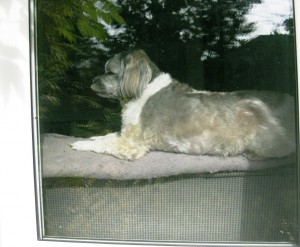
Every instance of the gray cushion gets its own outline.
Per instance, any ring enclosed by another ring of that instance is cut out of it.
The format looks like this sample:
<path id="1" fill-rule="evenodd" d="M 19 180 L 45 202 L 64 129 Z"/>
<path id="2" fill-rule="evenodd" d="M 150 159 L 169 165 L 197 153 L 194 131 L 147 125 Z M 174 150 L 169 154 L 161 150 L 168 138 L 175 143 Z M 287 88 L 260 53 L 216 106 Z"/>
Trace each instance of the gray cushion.
<path id="1" fill-rule="evenodd" d="M 242 156 L 230 157 L 225 158 L 221 157 L 207 156 L 203 155 L 197 156 L 160 152 L 151 152 L 141 159 L 134 161 L 128 161 L 120 160 L 109 155 L 88 152 L 76 151 L 71 149 L 70 144 L 83 138 L 77 138 L 55 134 L 46 134 L 41 136 L 42 167 L 43 177 L 82 177 L 104 179 L 116 179 L 120 180 L 133 179 L 143 179 L 170 176 L 179 174 L 202 173 L 211 173 L 227 171 L 243 171 L 258 170 L 276 167 L 278 166 L 291 164 L 295 162 L 295 157 L 289 157 L 282 159 L 272 159 L 261 161 L 250 161 Z"/>

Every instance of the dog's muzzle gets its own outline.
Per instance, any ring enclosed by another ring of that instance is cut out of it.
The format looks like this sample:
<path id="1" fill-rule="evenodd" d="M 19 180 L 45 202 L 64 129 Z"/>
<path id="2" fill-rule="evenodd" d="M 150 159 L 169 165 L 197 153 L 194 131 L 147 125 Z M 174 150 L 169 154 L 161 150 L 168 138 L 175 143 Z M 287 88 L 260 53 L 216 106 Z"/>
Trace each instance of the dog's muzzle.
<path id="1" fill-rule="evenodd" d="M 94 80 L 93 78 L 92 85 L 90 86 L 92 90 L 100 96 L 103 97 L 105 94 L 105 85 L 104 87 L 103 82 L 102 84 L 100 79 L 99 81 L 99 78 L 96 77 Z"/>
<path id="2" fill-rule="evenodd" d="M 101 77 L 102 76 L 96 76 L 92 81 L 91 89 L 97 93 L 99 92 L 99 93 L 103 92 L 102 93 L 105 91 L 105 87 L 102 82 Z"/>
<path id="3" fill-rule="evenodd" d="M 91 89 L 96 92 L 99 91 L 99 87 L 94 83 L 91 85 Z M 102 91 L 103 91 L 103 90 L 102 89 Z"/>
<path id="4" fill-rule="evenodd" d="M 118 92 L 118 85 L 116 82 L 116 75 L 110 74 L 104 74 L 95 77 L 92 82 L 91 89 L 99 96 L 103 98 L 119 99 Z"/>

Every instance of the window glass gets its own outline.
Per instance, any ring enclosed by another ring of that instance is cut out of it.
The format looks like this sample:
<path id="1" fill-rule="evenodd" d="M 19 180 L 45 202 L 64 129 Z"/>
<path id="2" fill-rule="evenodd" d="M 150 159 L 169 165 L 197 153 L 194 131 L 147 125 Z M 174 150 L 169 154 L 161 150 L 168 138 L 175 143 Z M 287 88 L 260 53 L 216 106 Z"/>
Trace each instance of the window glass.
<path id="1" fill-rule="evenodd" d="M 149 165 L 149 176 L 140 177 L 139 167 L 130 170 L 135 161 L 112 160 L 110 156 L 92 153 L 72 150 L 70 145 L 76 140 L 118 132 L 122 127 L 122 108 L 128 102 L 127 98 L 119 100 L 98 96 L 91 87 L 98 75 L 116 72 L 109 66 L 108 59 L 121 52 L 142 49 L 156 66 L 162 71 L 170 74 L 175 79 L 198 91 L 227 92 L 241 90 L 250 90 L 263 99 L 268 98 L 268 91 L 289 94 L 297 103 L 296 86 L 296 66 L 294 17 L 292 0 L 138 0 L 36 0 L 34 5 L 35 21 L 37 83 L 36 87 L 37 123 L 40 169 L 41 234 L 43 238 L 80 239 L 101 241 L 204 242 L 280 242 L 297 243 L 298 230 L 297 219 L 297 170 L 296 155 L 248 162 L 242 155 L 237 156 L 237 165 L 215 172 L 208 169 L 203 172 L 175 172 L 153 174 L 167 163 L 169 167 L 176 164 L 189 165 L 190 159 L 180 161 L 172 148 L 167 162 L 164 158 L 159 165 L 149 158 L 138 162 Z M 295 111 L 291 108 L 285 109 L 286 98 L 279 96 L 269 102 L 273 108 L 293 112 L 293 116 L 282 120 L 295 127 Z M 224 157 L 222 162 L 230 167 L 235 157 Z M 240 161 L 249 163 L 250 168 L 237 169 Z M 213 163 L 213 157 L 210 152 L 207 161 Z M 173 128 L 164 126 L 164 131 Z M 276 141 L 267 145 L 276 146 Z M 176 118 L 183 115 L 179 111 Z M 252 109 L 256 106 L 248 105 Z"/>

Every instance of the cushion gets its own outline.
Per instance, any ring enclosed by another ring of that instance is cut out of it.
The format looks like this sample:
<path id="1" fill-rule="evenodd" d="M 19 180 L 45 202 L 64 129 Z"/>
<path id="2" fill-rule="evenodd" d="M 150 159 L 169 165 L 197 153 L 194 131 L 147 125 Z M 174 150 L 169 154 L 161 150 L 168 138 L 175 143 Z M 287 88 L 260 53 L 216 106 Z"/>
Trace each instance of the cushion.
<path id="1" fill-rule="evenodd" d="M 45 134 L 41 136 L 41 149 L 42 173 L 43 177 L 81 177 L 103 179 L 115 179 L 119 180 L 142 179 L 146 179 L 176 175 L 180 174 L 203 173 L 212 173 L 230 171 L 249 171 L 267 169 L 290 164 L 295 163 L 295 157 L 291 156 L 286 158 L 278 159 L 272 159 L 256 161 L 251 161 L 242 156 L 228 157 L 221 157 L 202 155 L 195 156 L 191 155 L 160 152 L 151 152 L 144 157 L 135 161 L 131 161 L 121 160 L 109 155 L 90 152 L 76 151 L 71 148 L 69 144 L 83 139 L 73 137 L 55 134 Z"/>

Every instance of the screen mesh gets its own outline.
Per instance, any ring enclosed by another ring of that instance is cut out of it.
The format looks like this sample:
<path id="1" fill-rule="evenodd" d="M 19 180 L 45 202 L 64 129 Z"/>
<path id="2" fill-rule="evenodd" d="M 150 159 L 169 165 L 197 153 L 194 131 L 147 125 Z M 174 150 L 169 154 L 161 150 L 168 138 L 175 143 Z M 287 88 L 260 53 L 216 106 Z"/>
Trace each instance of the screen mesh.
<path id="1" fill-rule="evenodd" d="M 79 180 L 82 184 L 75 183 L 66 185 L 61 179 L 44 180 L 44 202 L 45 236 L 50 237 L 125 240 L 171 241 L 197 242 L 210 241 L 283 241 L 294 242 L 297 233 L 296 218 L 296 185 L 294 167 L 285 167 L 267 171 L 244 173 L 229 173 L 197 175 L 189 175 L 149 180 L 122 181 L 94 180 Z"/>

